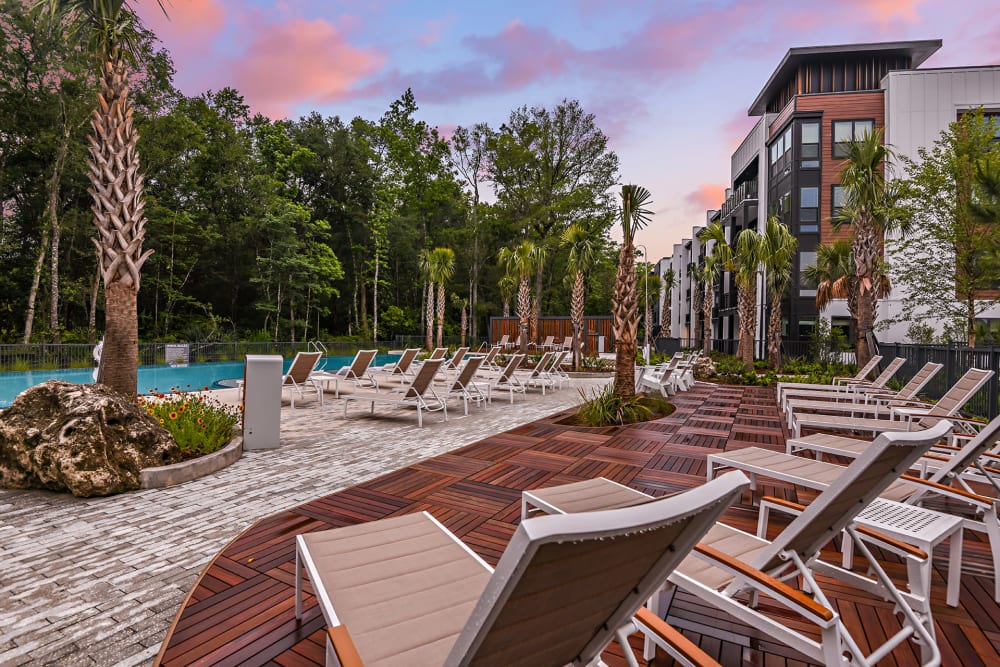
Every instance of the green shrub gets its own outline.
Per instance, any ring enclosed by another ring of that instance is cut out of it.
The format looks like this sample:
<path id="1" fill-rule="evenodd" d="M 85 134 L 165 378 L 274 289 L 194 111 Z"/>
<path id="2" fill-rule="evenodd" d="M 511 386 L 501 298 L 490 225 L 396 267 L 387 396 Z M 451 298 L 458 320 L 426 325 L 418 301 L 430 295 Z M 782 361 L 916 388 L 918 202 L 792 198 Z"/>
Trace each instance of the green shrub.
<path id="1" fill-rule="evenodd" d="M 652 414 L 652 410 L 644 404 L 641 396 L 634 396 L 630 398 L 623 398 L 615 393 L 613 383 L 608 383 L 600 393 L 595 388 L 589 397 L 585 391 L 580 388 L 579 392 L 584 402 L 579 411 L 579 417 L 587 426 L 604 426 L 629 424 L 648 420 Z"/>
<path id="2" fill-rule="evenodd" d="M 205 455 L 219 450 L 232 439 L 232 432 L 239 419 L 239 413 L 237 409 L 225 405 L 202 394 L 189 393 L 172 395 L 154 394 L 148 397 L 139 396 L 136 401 L 163 426 L 170 432 L 185 458 Z"/>

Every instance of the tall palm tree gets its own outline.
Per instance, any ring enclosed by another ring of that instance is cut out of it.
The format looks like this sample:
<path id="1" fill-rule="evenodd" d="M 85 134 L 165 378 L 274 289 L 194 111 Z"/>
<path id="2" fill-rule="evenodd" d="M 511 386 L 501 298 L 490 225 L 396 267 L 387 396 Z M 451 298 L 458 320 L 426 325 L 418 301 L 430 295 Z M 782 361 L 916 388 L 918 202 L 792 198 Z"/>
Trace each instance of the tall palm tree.
<path id="1" fill-rule="evenodd" d="M 698 339 L 697 326 L 697 322 L 698 318 L 702 312 L 702 302 L 704 294 L 704 289 L 702 281 L 702 273 L 697 263 L 691 262 L 687 268 L 687 272 L 690 278 L 692 285 L 691 295 L 692 309 L 694 316 L 694 320 L 689 331 L 691 341 Z"/>
<path id="2" fill-rule="evenodd" d="M 853 320 L 856 316 L 856 299 L 857 291 L 851 289 L 850 284 L 854 278 L 851 242 L 842 239 L 830 244 L 823 244 L 817 247 L 816 263 L 803 268 L 803 279 L 807 284 L 816 288 L 816 308 L 822 313 L 833 299 L 847 299 L 849 311 Z"/>
<path id="3" fill-rule="evenodd" d="M 676 272 L 672 266 L 663 273 L 662 278 L 663 291 L 660 311 L 661 315 L 661 327 L 659 333 L 658 338 L 667 338 L 671 337 L 671 318 L 672 291 L 677 285 L 677 281 Z"/>
<path id="4" fill-rule="evenodd" d="M 764 232 L 760 239 L 762 245 L 761 258 L 766 274 L 766 285 L 770 294 L 771 308 L 768 330 L 768 358 L 770 367 L 780 369 L 781 365 L 780 347 L 781 341 L 781 301 L 791 282 L 793 260 L 798 244 L 797 240 L 791 233 L 787 225 L 783 224 L 775 215 L 767 220 Z"/>
<path id="5" fill-rule="evenodd" d="M 702 329 L 703 351 L 706 355 L 711 352 L 712 330 L 711 322 L 714 305 L 714 296 L 715 284 L 721 264 L 718 257 L 713 254 L 707 254 L 702 264 L 692 264 L 690 270 L 695 287 L 694 309 L 696 317 L 700 314 L 702 321 Z"/>
<path id="6" fill-rule="evenodd" d="M 569 274 L 573 276 L 573 282 L 570 313 L 573 333 L 573 369 L 579 370 L 584 328 L 584 320 L 585 274 L 590 271 L 597 257 L 598 247 L 593 234 L 589 228 L 580 224 L 573 224 L 563 232 L 561 242 L 564 247 L 568 247 L 569 251 L 567 267 Z"/>
<path id="7" fill-rule="evenodd" d="M 436 314 L 437 318 L 437 346 L 442 348 L 443 336 L 443 324 L 446 304 L 445 297 L 445 286 L 447 282 L 453 275 L 455 266 L 455 255 L 452 249 L 439 247 L 432 250 L 427 261 L 432 282 L 437 284 Z"/>
<path id="8" fill-rule="evenodd" d="M 647 296 L 651 293 L 654 295 L 654 300 L 660 289 L 660 277 L 653 270 L 652 264 L 648 262 L 641 262 L 637 267 L 637 298 L 639 293 L 643 294 L 644 300 L 644 348 L 649 346 L 652 323 L 652 304 Z"/>
<path id="9" fill-rule="evenodd" d="M 468 315 L 469 299 L 461 297 L 456 294 L 452 294 L 451 297 L 453 306 L 460 310 L 461 316 L 460 322 L 461 340 L 460 346 L 464 347 L 466 342 L 466 336 L 468 325 Z"/>
<path id="10" fill-rule="evenodd" d="M 897 230 L 904 233 L 908 230 L 904 210 L 896 205 L 898 198 L 895 182 L 886 181 L 885 172 L 894 154 L 890 147 L 883 144 L 883 130 L 879 128 L 872 132 L 866 132 L 861 139 L 847 143 L 846 161 L 840 173 L 840 178 L 844 193 L 845 206 L 840 214 L 831 219 L 836 228 L 843 224 L 852 224 L 854 235 L 852 247 L 857 296 L 856 327 L 856 360 L 859 366 L 867 363 L 872 355 L 867 338 L 874 325 L 879 290 L 884 274 L 881 247 L 886 233 Z"/>
<path id="11" fill-rule="evenodd" d="M 636 233 L 648 224 L 652 213 L 647 207 L 651 204 L 649 191 L 641 186 L 630 184 L 622 186 L 620 216 L 623 233 L 623 240 L 620 252 L 613 299 L 614 329 L 616 353 L 614 391 L 620 398 L 632 398 L 635 393 L 635 368 L 637 340 L 637 299 L 634 240 Z"/>
<path id="12" fill-rule="evenodd" d="M 509 274 L 519 276 L 516 310 L 519 319 L 520 335 L 520 352 L 526 354 L 528 342 L 532 308 L 530 288 L 530 279 L 545 256 L 544 248 L 532 241 L 525 239 L 512 248 L 501 248 L 498 259 Z"/>
<path id="13" fill-rule="evenodd" d="M 737 308 L 739 324 L 739 338 L 738 355 L 748 371 L 753 367 L 753 343 L 756 333 L 756 290 L 758 270 L 761 263 L 761 247 L 758 231 L 746 228 L 737 236 L 735 245 L 730 245 L 726 240 L 724 230 L 719 222 L 714 222 L 699 233 L 699 239 L 704 243 L 716 241 L 712 252 L 726 271 L 730 272 L 737 289 Z"/>
<path id="14" fill-rule="evenodd" d="M 426 248 L 420 251 L 419 257 L 420 271 L 427 284 L 425 311 L 425 348 L 430 351 L 433 347 L 434 340 L 433 331 L 435 294 L 434 289 L 434 282 L 432 277 L 431 256 L 431 250 Z"/>
<path id="15" fill-rule="evenodd" d="M 143 178 L 136 146 L 139 138 L 133 123 L 133 107 L 128 95 L 128 74 L 140 56 L 141 22 L 127 0 L 40 0 L 32 7 L 52 21 L 66 21 L 71 35 L 79 39 L 100 61 L 98 105 L 92 116 L 88 163 L 95 225 L 98 231 L 97 248 L 106 301 L 102 383 L 126 395 L 135 395 L 137 386 L 138 336 L 137 293 L 139 289 L 141 268 L 153 250 L 141 250 L 145 235 Z M 156 0 L 160 8 L 165 12 L 162 0 Z"/>
<path id="16" fill-rule="evenodd" d="M 498 284 L 499 290 L 503 304 L 502 317 L 510 317 L 510 301 L 514 298 L 517 288 L 517 278 L 509 273 L 505 272 L 501 277 Z"/>

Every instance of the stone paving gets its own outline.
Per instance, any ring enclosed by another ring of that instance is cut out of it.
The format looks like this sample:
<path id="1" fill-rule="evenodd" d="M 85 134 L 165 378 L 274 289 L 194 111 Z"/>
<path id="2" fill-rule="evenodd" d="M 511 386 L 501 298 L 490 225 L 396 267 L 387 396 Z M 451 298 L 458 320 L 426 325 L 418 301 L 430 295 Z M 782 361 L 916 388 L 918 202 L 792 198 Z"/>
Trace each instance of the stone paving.
<path id="1" fill-rule="evenodd" d="M 505 397 L 496 397 L 492 406 L 471 409 L 468 418 L 452 401 L 446 423 L 438 412 L 424 416 L 424 429 L 418 429 L 414 412 L 377 407 L 374 418 L 356 404 L 345 421 L 342 402 L 329 396 L 323 406 L 311 399 L 282 410 L 281 449 L 245 453 L 237 463 L 216 474 L 172 488 L 140 491 L 109 498 L 79 499 L 60 494 L 0 490 L 0 665 L 146 665 L 154 658 L 175 613 L 199 573 L 222 547 L 252 523 L 266 516 L 540 418 L 581 402 L 578 390 L 603 386 L 608 379 L 575 379 L 543 397 L 536 390 L 510 404 Z"/>

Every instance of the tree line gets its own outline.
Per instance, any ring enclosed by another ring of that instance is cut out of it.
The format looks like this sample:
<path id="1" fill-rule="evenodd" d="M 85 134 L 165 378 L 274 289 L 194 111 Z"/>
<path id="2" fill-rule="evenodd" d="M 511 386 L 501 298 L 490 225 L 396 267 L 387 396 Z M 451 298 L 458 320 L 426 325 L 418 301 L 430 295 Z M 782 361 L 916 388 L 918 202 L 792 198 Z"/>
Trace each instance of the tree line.
<path id="1" fill-rule="evenodd" d="M 239 92 L 231 87 L 187 97 L 174 86 L 171 54 L 156 45 L 155 34 L 136 26 L 126 82 L 137 139 L 119 154 L 142 156 L 133 178 L 143 177 L 144 205 L 136 212 L 143 255 L 129 260 L 143 278 L 136 299 L 139 337 L 145 340 L 269 339 L 300 340 L 347 335 L 382 341 L 398 334 L 458 334 L 464 316 L 472 339 L 484 338 L 487 318 L 509 308 L 516 286 L 527 287 L 526 321 L 536 323 L 542 313 L 567 314 L 581 284 L 588 313 L 610 313 L 618 247 L 608 236 L 618 211 L 611 190 L 619 178 L 619 162 L 593 116 L 571 99 L 550 108 L 520 106 L 497 128 L 481 122 L 446 135 L 418 117 L 418 103 L 411 91 L 403 91 L 378 119 L 328 117 L 314 112 L 296 119 L 273 120 L 252 112 Z M 88 171 L 93 168 L 95 102 L 110 80 L 103 75 L 104 54 L 75 38 L 66 21 L 45 21 L 20 0 L 0 0 L 0 252 L 5 270 L 0 275 L 0 342 L 95 342 L 103 333 L 107 272 L 117 259 L 95 255 L 95 207 Z M 517 264 L 505 259 L 526 243 L 539 261 Z"/>

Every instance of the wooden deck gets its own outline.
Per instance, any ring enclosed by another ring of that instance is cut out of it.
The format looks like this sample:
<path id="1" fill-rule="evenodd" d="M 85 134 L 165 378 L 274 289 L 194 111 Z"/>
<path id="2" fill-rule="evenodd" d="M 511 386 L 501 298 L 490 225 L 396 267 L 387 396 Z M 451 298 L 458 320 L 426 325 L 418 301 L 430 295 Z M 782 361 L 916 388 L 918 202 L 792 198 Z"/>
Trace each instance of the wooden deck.
<path id="1" fill-rule="evenodd" d="M 581 429 L 554 424 L 556 417 L 530 424 L 261 520 L 234 540 L 208 565 L 176 616 L 155 664 L 286 665 L 324 664 L 323 616 L 310 596 L 302 624 L 294 616 L 294 535 L 423 510 L 429 511 L 492 565 L 498 560 L 519 519 L 521 491 L 602 476 L 657 496 L 704 483 L 707 453 L 753 445 L 783 449 L 785 433 L 777 411 L 773 389 L 699 385 L 675 399 L 678 410 L 670 417 L 629 428 Z M 955 609 L 944 606 L 944 552 L 934 560 L 933 611 L 945 666 L 1000 665 L 1000 607 L 993 601 L 988 548 L 983 541 L 967 534 L 960 606 Z M 726 666 L 746 664 L 793 667 L 808 664 L 787 648 L 688 595 L 677 594 L 667 619 Z M 879 641 L 895 628 L 891 606 L 852 589 L 830 588 L 842 617 L 863 641 Z M 730 509 L 725 520 L 753 532 L 756 514 L 746 497 L 744 505 Z M 918 664 L 917 653 L 907 645 L 879 664 L 905 666 Z M 812 495 L 778 484 L 759 491 L 795 500 L 808 500 Z M 620 648 L 614 646 L 605 653 L 610 665 L 624 664 Z M 888 560 L 889 573 L 900 574 L 903 566 Z M 659 666 L 673 663 L 661 655 L 651 663 Z"/>

